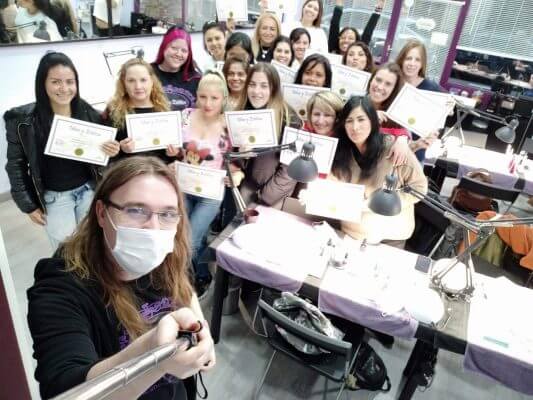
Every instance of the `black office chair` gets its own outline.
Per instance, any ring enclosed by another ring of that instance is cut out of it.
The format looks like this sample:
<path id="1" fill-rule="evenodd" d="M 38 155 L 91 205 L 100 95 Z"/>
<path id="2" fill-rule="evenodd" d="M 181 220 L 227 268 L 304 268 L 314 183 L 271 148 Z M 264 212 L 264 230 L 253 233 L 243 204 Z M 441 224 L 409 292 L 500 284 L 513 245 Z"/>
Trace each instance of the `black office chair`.
<path id="1" fill-rule="evenodd" d="M 512 206 L 521 192 L 520 190 L 512 188 L 503 188 L 500 186 L 479 181 L 466 176 L 462 176 L 456 188 L 461 188 L 482 196 L 509 203 L 508 207 L 503 211 L 499 211 L 499 207 L 496 207 L 496 211 L 500 212 L 502 214 L 506 214 Z M 467 214 L 474 215 L 472 212 Z M 463 209 L 459 211 L 465 212 Z"/>
<path id="2" fill-rule="evenodd" d="M 340 399 L 350 371 L 355 361 L 358 349 L 354 349 L 351 343 L 340 340 L 333 339 L 306 328 L 298 324 L 273 308 L 262 299 L 260 299 L 258 305 L 261 318 L 268 342 L 274 350 L 263 375 L 254 394 L 254 399 L 258 399 L 266 377 L 275 356 L 278 351 L 327 378 L 325 392 L 327 391 L 327 380 L 332 380 L 341 383 L 336 399 Z M 276 325 L 291 334 L 305 341 L 330 352 L 330 353 L 317 356 L 307 355 L 297 350 L 283 338 L 277 330 Z"/>

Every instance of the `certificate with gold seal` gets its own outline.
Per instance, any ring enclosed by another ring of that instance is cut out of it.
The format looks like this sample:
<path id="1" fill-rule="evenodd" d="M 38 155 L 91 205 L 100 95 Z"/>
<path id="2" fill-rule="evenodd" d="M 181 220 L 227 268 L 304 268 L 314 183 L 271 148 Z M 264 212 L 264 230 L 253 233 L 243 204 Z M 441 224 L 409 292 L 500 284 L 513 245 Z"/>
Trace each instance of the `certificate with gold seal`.
<path id="1" fill-rule="evenodd" d="M 333 64 L 331 65 L 332 73 L 332 80 L 331 89 L 345 100 L 346 100 L 353 95 L 366 96 L 367 88 L 371 75 L 371 74 L 365 71 L 361 71 L 347 66 Z"/>
<path id="2" fill-rule="evenodd" d="M 248 7 L 247 0 L 216 0 L 216 10 L 217 16 L 219 21 L 227 21 L 228 19 L 232 19 L 236 21 L 248 21 Z"/>
<path id="3" fill-rule="evenodd" d="M 282 83 L 282 92 L 284 100 L 290 105 L 302 120 L 307 120 L 307 103 L 310 97 L 315 93 L 323 91 L 331 91 L 327 88 L 310 86 L 293 84 Z"/>
<path id="4" fill-rule="evenodd" d="M 116 135 L 117 129 L 110 127 L 79 120 L 62 116 L 54 115 L 51 130 L 45 148 L 45 154 L 51 156 L 105 166 L 108 162 L 109 156 L 104 153 L 102 149 L 103 144 L 114 139 Z"/>
<path id="5" fill-rule="evenodd" d="M 216 200 L 222 200 L 224 196 L 225 190 L 224 178 L 226 175 L 226 170 L 209 168 L 180 162 L 175 162 L 176 174 L 179 187 L 185 193 L 196 196 Z"/>
<path id="6" fill-rule="evenodd" d="M 182 123 L 180 110 L 170 112 L 160 112 L 150 113 L 130 114 L 126 115 L 126 125 L 128 137 L 133 138 L 135 145 L 134 153 L 160 149 L 165 149 L 170 144 L 180 147 L 182 146 Z"/>
<path id="7" fill-rule="evenodd" d="M 274 60 L 273 61 L 272 59 L 271 64 L 277 71 L 279 75 L 281 83 L 286 83 L 290 84 L 294 83 L 297 73 L 297 71 L 285 65 Z"/>
<path id="8" fill-rule="evenodd" d="M 265 147 L 277 145 L 278 139 L 274 111 L 271 109 L 263 110 L 231 111 L 225 112 L 225 116 L 227 127 L 233 146 L 242 147 Z"/>
<path id="9" fill-rule="evenodd" d="M 446 118 L 449 108 L 445 102 L 437 101 L 432 97 L 417 89 L 406 82 L 386 112 L 387 116 L 397 123 L 410 131 L 414 132 L 421 137 L 425 137 L 439 129 L 442 122 Z"/>
<path id="10" fill-rule="evenodd" d="M 332 180 L 322 179 L 318 179 L 308 184 L 307 191 L 305 196 L 306 208 L 305 212 L 308 214 L 331 218 L 343 221 L 356 222 L 360 221 L 362 211 L 364 202 L 364 197 L 365 185 L 355 184 Z"/>

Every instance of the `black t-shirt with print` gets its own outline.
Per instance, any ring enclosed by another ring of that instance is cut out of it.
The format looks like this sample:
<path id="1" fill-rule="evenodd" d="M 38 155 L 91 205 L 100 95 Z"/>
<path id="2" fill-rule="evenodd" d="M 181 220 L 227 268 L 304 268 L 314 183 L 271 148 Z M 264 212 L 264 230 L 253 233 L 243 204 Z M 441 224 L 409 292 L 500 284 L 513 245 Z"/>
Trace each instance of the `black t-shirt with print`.
<path id="1" fill-rule="evenodd" d="M 163 90 L 170 102 L 171 108 L 174 111 L 180 111 L 187 108 L 195 108 L 196 96 L 200 75 L 195 76 L 186 81 L 183 78 L 181 71 L 174 73 L 166 72 L 161 70 L 157 64 L 151 64 L 157 76 L 161 82 Z"/>

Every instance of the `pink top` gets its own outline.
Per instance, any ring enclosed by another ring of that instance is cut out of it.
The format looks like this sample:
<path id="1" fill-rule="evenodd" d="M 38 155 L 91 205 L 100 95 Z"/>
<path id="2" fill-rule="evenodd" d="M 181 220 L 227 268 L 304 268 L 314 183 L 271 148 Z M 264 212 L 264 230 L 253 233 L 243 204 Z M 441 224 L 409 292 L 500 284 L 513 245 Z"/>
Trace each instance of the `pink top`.
<path id="1" fill-rule="evenodd" d="M 191 120 L 192 114 L 195 110 L 190 107 L 182 111 L 182 124 L 183 146 L 184 156 L 182 161 L 190 164 L 217 169 L 223 169 L 223 154 L 232 148 L 228 133 L 224 128 L 218 135 L 212 135 L 208 138 L 201 139 L 195 138 L 191 128 Z"/>

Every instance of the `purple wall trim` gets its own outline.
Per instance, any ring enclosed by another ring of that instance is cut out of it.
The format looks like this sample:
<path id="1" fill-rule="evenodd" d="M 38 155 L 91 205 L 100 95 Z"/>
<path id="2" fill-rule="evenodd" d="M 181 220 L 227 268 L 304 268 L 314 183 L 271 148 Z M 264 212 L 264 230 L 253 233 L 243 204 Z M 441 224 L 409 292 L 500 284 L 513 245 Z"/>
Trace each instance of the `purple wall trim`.
<path id="1" fill-rule="evenodd" d="M 394 3 L 391 15 L 391 17 L 384 46 L 383 53 L 381 57 L 381 65 L 387 62 L 389 57 L 390 51 L 392 47 L 401 12 L 403 0 L 394 0 Z"/>
<path id="2" fill-rule="evenodd" d="M 442 73 L 440 82 L 441 86 L 445 86 L 447 83 L 452 71 L 453 63 L 455 59 L 457 52 L 457 48 L 467 15 L 471 4 L 471 0 L 463 0 L 465 3 L 460 12 L 457 22 L 455 32 L 449 47 L 449 51 Z"/>

